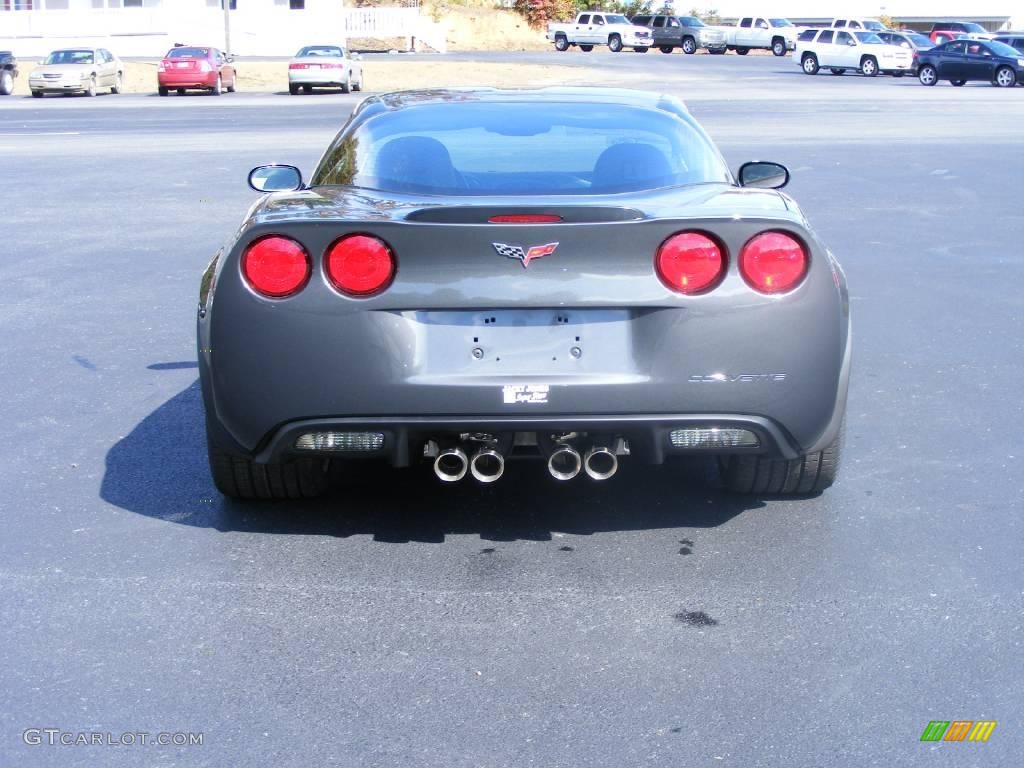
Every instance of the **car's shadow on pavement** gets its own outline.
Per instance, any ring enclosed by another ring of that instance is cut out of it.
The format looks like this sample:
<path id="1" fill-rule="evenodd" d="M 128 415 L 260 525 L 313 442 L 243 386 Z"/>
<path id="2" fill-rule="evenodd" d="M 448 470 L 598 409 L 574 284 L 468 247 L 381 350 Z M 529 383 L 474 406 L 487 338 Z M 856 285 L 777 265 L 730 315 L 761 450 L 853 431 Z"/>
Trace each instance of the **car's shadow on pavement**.
<path id="1" fill-rule="evenodd" d="M 580 534 L 616 531 L 719 526 L 744 511 L 765 506 L 763 501 L 724 493 L 714 487 L 715 473 L 711 462 L 670 463 L 658 468 L 624 461 L 614 479 L 599 483 L 582 476 L 566 483 L 552 479 L 540 461 L 510 462 L 502 479 L 490 486 L 467 479 L 455 485 L 441 484 L 427 467 L 397 471 L 373 462 L 354 463 L 326 498 L 308 501 L 242 502 L 224 499 L 215 489 L 208 473 L 200 389 L 197 381 L 155 410 L 109 450 L 100 494 L 105 501 L 141 515 L 178 524 L 228 531 L 347 536 L 368 535 L 381 542 L 443 542 L 447 534 L 476 534 L 489 541 L 550 540 L 554 532 Z"/>

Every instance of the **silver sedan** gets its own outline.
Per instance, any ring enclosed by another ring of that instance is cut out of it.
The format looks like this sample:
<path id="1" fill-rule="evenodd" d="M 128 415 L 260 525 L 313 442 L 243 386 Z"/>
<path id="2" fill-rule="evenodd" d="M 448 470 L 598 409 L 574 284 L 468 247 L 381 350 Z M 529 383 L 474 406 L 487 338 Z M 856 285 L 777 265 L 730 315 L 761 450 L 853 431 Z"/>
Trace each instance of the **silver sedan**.
<path id="1" fill-rule="evenodd" d="M 329 87 L 340 88 L 343 93 L 363 90 L 364 80 L 363 70 L 358 54 L 353 54 L 343 47 L 331 45 L 314 45 L 303 47 L 289 63 L 288 76 L 290 94 L 295 95 L 301 90 L 306 93 L 310 93 L 314 87 Z"/>
<path id="2" fill-rule="evenodd" d="M 46 93 L 83 93 L 88 96 L 95 96 L 98 88 L 108 88 L 114 95 L 122 91 L 124 66 L 118 58 L 103 48 L 58 49 L 51 53 L 41 65 L 32 70 L 29 76 L 29 86 L 33 97 L 41 97 Z"/>

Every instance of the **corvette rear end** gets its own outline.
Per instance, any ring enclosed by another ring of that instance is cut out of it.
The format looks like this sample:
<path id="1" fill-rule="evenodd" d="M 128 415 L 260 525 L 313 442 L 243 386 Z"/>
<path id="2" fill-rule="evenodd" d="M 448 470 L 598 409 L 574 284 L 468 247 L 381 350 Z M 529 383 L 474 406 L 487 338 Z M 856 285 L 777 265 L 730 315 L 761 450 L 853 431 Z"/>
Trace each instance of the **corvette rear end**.
<path id="1" fill-rule="evenodd" d="M 537 458 L 555 480 L 610 479 L 621 461 L 660 463 L 673 454 L 716 454 L 732 490 L 763 493 L 817 493 L 832 483 L 836 474 L 849 369 L 849 321 L 845 282 L 836 260 L 813 235 L 793 201 L 773 189 L 789 177 L 779 165 L 760 163 L 741 168 L 738 185 L 702 131 L 677 101 L 604 89 L 557 89 L 533 92 L 482 91 L 392 95 L 365 100 L 324 156 L 307 187 L 285 166 L 254 170 L 252 182 L 259 189 L 280 189 L 254 204 L 236 240 L 217 255 L 203 279 L 198 324 L 200 366 L 214 479 L 222 493 L 247 498 L 307 497 L 324 490 L 330 463 L 379 458 L 399 469 L 427 461 L 441 480 L 494 482 L 512 458 Z M 590 144 L 563 157 L 546 152 L 572 138 Z"/>

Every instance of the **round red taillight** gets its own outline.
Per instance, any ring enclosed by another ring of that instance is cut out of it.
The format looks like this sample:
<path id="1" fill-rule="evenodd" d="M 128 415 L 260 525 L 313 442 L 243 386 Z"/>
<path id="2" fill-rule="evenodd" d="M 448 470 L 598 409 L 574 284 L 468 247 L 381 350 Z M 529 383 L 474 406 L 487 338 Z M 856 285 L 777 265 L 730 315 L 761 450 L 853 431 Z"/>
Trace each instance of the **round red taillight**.
<path id="1" fill-rule="evenodd" d="M 686 294 L 694 294 L 702 292 L 714 286 L 721 278 L 725 270 L 725 257 L 722 249 L 715 240 L 704 234 L 697 232 L 684 232 L 673 235 L 660 246 L 656 258 L 656 268 L 659 278 L 672 290 Z"/>
<path id="2" fill-rule="evenodd" d="M 368 235 L 357 235 L 344 236 L 329 247 L 326 256 L 325 266 L 327 275 L 333 285 L 340 291 L 346 294 L 356 296 L 367 296 L 380 292 L 389 285 L 395 273 L 395 258 L 388 245 L 378 238 Z"/>
<path id="3" fill-rule="evenodd" d="M 763 232 L 748 241 L 741 251 L 739 262 L 740 271 L 746 281 L 757 291 L 770 294 L 782 293 L 790 290 L 800 283 L 807 273 L 808 259 L 803 243 L 783 232 Z"/>
<path id="4" fill-rule="evenodd" d="M 255 291 L 270 298 L 282 298 L 293 294 L 300 290 L 308 281 L 311 270 L 310 258 L 303 246 L 291 238 L 275 235 L 269 235 L 256 240 L 248 246 L 242 257 L 242 270 L 246 280 Z"/>

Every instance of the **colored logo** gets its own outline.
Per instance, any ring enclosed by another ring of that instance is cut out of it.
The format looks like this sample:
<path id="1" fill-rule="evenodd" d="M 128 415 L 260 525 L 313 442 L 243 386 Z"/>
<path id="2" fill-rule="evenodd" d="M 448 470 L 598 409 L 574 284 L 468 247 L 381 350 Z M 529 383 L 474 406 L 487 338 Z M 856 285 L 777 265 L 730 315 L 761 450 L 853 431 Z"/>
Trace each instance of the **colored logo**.
<path id="1" fill-rule="evenodd" d="M 997 721 L 930 721 L 919 741 L 987 741 L 997 724 Z"/>
<path id="2" fill-rule="evenodd" d="M 499 255 L 509 258 L 514 258 L 520 260 L 525 269 L 531 260 L 552 254 L 558 248 L 559 242 L 536 246 L 525 249 L 520 246 L 497 243 L 491 243 Z"/>

